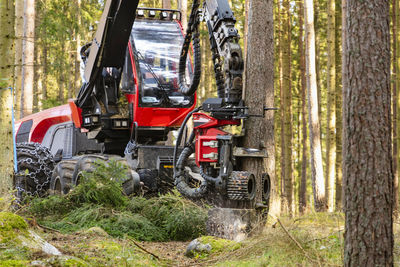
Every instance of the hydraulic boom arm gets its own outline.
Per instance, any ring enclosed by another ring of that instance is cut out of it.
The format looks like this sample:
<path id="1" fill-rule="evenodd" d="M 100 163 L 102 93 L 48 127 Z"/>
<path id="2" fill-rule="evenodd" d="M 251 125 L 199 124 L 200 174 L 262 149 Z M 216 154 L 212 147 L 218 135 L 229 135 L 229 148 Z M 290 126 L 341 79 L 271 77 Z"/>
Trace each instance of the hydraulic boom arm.
<path id="1" fill-rule="evenodd" d="M 90 46 L 90 51 L 86 63 L 84 77 L 86 81 L 81 88 L 76 101 L 77 106 L 83 109 L 84 114 L 91 112 L 95 114 L 100 112 L 98 102 L 101 100 L 108 110 L 109 114 L 113 112 L 113 105 L 117 103 L 118 88 L 127 45 L 134 21 L 139 0 L 107 0 L 95 37 Z"/>

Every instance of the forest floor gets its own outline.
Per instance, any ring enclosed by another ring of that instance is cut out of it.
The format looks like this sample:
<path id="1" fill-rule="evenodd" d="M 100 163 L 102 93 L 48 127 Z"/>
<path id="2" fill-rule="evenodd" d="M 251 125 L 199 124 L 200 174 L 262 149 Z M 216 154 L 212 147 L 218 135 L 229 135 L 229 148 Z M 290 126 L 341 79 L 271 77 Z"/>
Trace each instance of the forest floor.
<path id="1" fill-rule="evenodd" d="M 323 213 L 317 214 L 313 213 L 295 218 L 282 217 L 279 219 L 271 218 L 266 225 L 262 233 L 243 241 L 234 250 L 222 248 L 208 255 L 201 255 L 195 258 L 189 258 L 183 255 L 189 242 L 140 242 L 125 238 L 113 238 L 100 229 L 93 231 L 83 231 L 70 234 L 63 234 L 57 231 L 43 228 L 34 223 L 30 226 L 46 240 L 59 249 L 67 257 L 62 258 L 49 256 L 43 253 L 33 253 L 22 261 L 0 261 L 0 266 L 25 266 L 31 264 L 36 264 L 40 266 L 342 266 L 343 250 L 344 215 L 340 213 Z M 395 234 L 395 267 L 400 265 L 400 226 L 396 222 L 394 226 Z M 0 256 L 3 251 L 0 247 Z"/>

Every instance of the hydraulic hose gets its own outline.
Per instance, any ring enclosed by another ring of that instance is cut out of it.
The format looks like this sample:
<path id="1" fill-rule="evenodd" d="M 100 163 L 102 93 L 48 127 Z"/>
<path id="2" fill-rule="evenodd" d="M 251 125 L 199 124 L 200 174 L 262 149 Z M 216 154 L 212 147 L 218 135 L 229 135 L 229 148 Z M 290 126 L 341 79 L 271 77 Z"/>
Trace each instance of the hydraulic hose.
<path id="1" fill-rule="evenodd" d="M 178 160 L 177 165 L 177 174 L 175 177 L 175 184 L 179 192 L 183 195 L 190 198 L 198 198 L 203 197 L 207 190 L 207 181 L 205 180 L 202 181 L 199 187 L 195 188 L 189 186 L 187 183 L 184 170 L 187 160 L 189 157 L 194 151 L 194 144 L 185 147 L 182 152 Z"/>
<path id="2" fill-rule="evenodd" d="M 203 180 L 199 188 L 193 188 L 188 185 L 185 178 L 185 171 L 184 171 L 187 160 L 194 151 L 194 144 L 195 134 L 193 131 L 188 141 L 180 155 L 177 161 L 177 156 L 178 148 L 182 140 L 183 133 L 187 123 L 193 113 L 198 112 L 201 108 L 197 108 L 186 116 L 183 122 L 179 131 L 174 150 L 173 161 L 173 168 L 174 174 L 175 184 L 179 192 L 183 195 L 190 198 L 200 198 L 206 193 L 207 189 L 207 181 Z"/>
<path id="3" fill-rule="evenodd" d="M 216 178 L 208 175 L 204 172 L 204 170 L 202 166 L 200 166 L 200 174 L 206 181 L 214 184 L 215 183 L 221 180 L 221 178 L 219 177 Z"/>
<path id="4" fill-rule="evenodd" d="M 201 54 L 200 45 L 199 22 L 197 18 L 197 12 L 200 4 L 198 0 L 193 0 L 192 8 L 184 41 L 181 51 L 179 65 L 179 73 L 178 77 L 179 91 L 183 94 L 188 96 L 193 95 L 196 91 L 199 85 L 201 77 Z M 194 60 L 194 72 L 192 81 L 189 87 L 187 85 L 186 76 L 186 72 L 187 58 L 190 46 L 190 43 L 193 38 Z"/>

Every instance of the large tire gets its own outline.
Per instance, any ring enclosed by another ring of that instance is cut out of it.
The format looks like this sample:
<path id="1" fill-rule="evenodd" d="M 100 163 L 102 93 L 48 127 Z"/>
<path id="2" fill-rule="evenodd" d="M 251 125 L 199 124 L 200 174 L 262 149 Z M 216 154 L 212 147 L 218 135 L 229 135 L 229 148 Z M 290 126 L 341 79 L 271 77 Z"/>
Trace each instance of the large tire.
<path id="1" fill-rule="evenodd" d="M 14 185 L 16 189 L 16 196 L 18 200 L 22 200 L 24 195 L 32 195 L 41 196 L 45 195 L 50 185 L 50 181 L 54 167 L 54 159 L 48 148 L 45 147 L 38 143 L 16 143 L 18 171 L 14 177 Z"/>
<path id="2" fill-rule="evenodd" d="M 67 194 L 75 185 L 73 182 L 73 178 L 75 167 L 79 158 L 77 157 L 75 158 L 70 159 L 66 160 L 63 160 L 57 164 L 53 172 L 53 174 L 51 178 L 50 187 L 50 192 L 53 194 Z"/>
<path id="3" fill-rule="evenodd" d="M 81 182 L 82 176 L 84 172 L 90 173 L 94 171 L 96 167 L 95 161 L 96 162 L 107 161 L 108 157 L 105 155 L 90 154 L 92 155 L 85 155 L 81 157 L 80 158 L 77 162 L 74 170 L 73 177 L 73 185 L 77 185 Z"/>
<path id="4" fill-rule="evenodd" d="M 131 195 L 140 191 L 140 179 L 138 174 L 130 169 L 129 165 L 125 159 L 119 156 L 114 156 L 91 154 L 93 155 L 86 155 L 81 157 L 77 162 L 73 175 L 73 179 L 72 183 L 77 186 L 81 182 L 82 176 L 84 172 L 89 173 L 93 172 L 96 167 L 96 162 L 102 162 L 100 161 L 106 162 L 110 160 L 115 160 L 123 165 L 127 166 L 127 178 L 123 181 L 121 181 L 122 185 L 123 192 L 127 195 Z"/>

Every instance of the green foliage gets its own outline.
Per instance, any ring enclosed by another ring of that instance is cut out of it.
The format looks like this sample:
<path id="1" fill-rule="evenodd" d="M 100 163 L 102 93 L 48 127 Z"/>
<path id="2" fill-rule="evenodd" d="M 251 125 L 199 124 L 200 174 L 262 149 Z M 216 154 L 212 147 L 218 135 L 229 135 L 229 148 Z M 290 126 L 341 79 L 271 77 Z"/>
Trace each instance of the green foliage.
<path id="1" fill-rule="evenodd" d="M 125 207 L 129 200 L 123 193 L 121 184 L 126 179 L 127 167 L 114 160 L 110 160 L 107 164 L 101 163 L 96 163 L 96 167 L 94 171 L 90 173 L 83 173 L 83 176 L 81 180 L 81 184 L 74 189 L 69 196 L 69 198 L 72 202 L 77 204 L 90 203 L 108 206 L 116 208 Z"/>
<path id="2" fill-rule="evenodd" d="M 153 241 L 178 240 L 188 240 L 199 236 L 205 233 L 205 223 L 207 216 L 206 210 L 183 198 L 176 192 L 155 198 L 147 199 L 140 197 L 129 198 L 123 194 L 121 184 L 126 177 L 126 168 L 121 164 L 112 160 L 107 163 L 98 163 L 94 173 L 84 173 L 80 183 L 70 194 L 63 196 L 52 196 L 42 199 L 37 198 L 31 201 L 29 211 L 44 225 L 67 233 L 74 232 L 93 227 L 100 227 L 113 237 L 122 237 L 126 235 L 140 240 Z"/>

